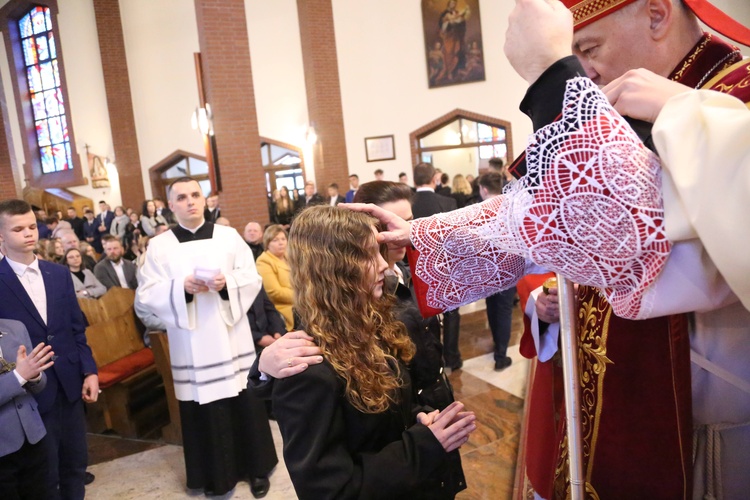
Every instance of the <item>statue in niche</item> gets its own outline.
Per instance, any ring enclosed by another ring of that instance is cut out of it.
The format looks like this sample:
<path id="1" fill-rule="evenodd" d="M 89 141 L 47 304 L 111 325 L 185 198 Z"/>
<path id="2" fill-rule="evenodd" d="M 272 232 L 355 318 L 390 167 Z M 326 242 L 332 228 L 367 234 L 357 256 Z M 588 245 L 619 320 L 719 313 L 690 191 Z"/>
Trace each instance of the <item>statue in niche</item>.
<path id="1" fill-rule="evenodd" d="M 105 163 L 105 159 L 90 153 L 87 153 L 88 159 L 91 182 L 93 188 L 110 188 L 110 181 L 108 177 L 107 169 Z"/>

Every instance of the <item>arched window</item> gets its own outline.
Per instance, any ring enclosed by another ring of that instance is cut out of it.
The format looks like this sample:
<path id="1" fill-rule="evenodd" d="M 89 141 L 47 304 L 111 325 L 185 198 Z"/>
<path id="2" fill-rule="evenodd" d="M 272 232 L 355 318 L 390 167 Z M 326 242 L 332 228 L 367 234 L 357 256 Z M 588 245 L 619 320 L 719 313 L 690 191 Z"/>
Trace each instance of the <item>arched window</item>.
<path id="1" fill-rule="evenodd" d="M 1 28 L 4 32 L 10 66 L 15 72 L 13 83 L 21 133 L 24 143 L 26 177 L 33 186 L 42 188 L 59 187 L 82 184 L 83 178 L 73 136 L 60 47 L 56 24 L 57 2 L 53 0 L 41 0 L 34 2 L 27 0 L 11 0 L 0 10 Z"/>
<path id="2" fill-rule="evenodd" d="M 267 193 L 270 198 L 273 191 L 282 187 L 286 187 L 290 193 L 296 189 L 301 196 L 304 192 L 304 165 L 301 149 L 289 144 L 267 138 L 261 137 L 261 150 L 262 164 L 265 172 Z"/>
<path id="3" fill-rule="evenodd" d="M 36 6 L 18 21 L 20 39 L 22 47 L 36 134 L 36 139 L 43 174 L 73 169 L 71 149 L 57 57 L 56 45 L 49 7 Z"/>
<path id="4" fill-rule="evenodd" d="M 412 154 L 415 164 L 421 162 L 432 163 L 435 167 L 452 176 L 459 173 L 477 175 L 485 170 L 491 158 L 501 158 L 507 163 L 513 159 L 510 122 L 457 109 L 433 121 L 410 134 Z"/>
<path id="5" fill-rule="evenodd" d="M 207 196 L 211 193 L 211 188 L 208 170 L 208 165 L 205 158 L 179 149 L 168 156 L 149 169 L 152 188 L 152 196 L 167 199 L 167 188 L 172 181 L 180 177 L 189 176 L 195 179 L 199 184 L 204 195 Z"/>

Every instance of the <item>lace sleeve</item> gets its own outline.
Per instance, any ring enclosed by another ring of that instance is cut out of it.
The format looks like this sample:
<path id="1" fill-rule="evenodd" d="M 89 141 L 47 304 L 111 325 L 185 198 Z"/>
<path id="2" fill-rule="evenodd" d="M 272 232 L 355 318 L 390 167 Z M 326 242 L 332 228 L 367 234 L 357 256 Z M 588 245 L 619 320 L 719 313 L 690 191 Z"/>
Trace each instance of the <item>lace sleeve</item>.
<path id="1" fill-rule="evenodd" d="M 508 253 L 496 233 L 494 239 L 491 229 L 499 221 L 498 208 L 502 206 L 503 198 L 499 196 L 483 203 L 450 212 L 412 221 L 411 240 L 419 254 L 414 268 L 415 276 L 426 284 L 426 301 L 428 306 L 437 310 L 451 310 L 513 286 L 524 273 L 525 261 L 523 257 Z"/>
<path id="2" fill-rule="evenodd" d="M 537 131 L 527 146 L 527 175 L 507 187 L 503 195 L 476 206 L 415 221 L 412 225 L 412 243 L 421 254 L 415 267 L 417 274 L 428 286 L 428 303 L 444 306 L 469 302 L 510 286 L 522 275 L 524 258 L 579 283 L 599 288 L 611 303 L 616 314 L 622 317 L 637 319 L 648 315 L 650 304 L 643 302 L 644 293 L 662 270 L 671 249 L 664 230 L 664 218 L 661 191 L 661 168 L 658 158 L 645 147 L 623 118 L 619 116 L 593 82 L 586 78 L 576 78 L 567 83 L 562 119 Z"/>

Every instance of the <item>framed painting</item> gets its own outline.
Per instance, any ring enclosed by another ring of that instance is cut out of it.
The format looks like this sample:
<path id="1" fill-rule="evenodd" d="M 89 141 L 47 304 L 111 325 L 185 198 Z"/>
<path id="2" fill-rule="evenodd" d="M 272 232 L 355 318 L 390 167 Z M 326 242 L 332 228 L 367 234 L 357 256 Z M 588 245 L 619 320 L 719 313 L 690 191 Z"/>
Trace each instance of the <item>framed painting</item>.
<path id="1" fill-rule="evenodd" d="M 479 0 L 422 0 L 422 13 L 429 88 L 433 88 L 485 80 L 485 72 L 479 6 Z"/>
<path id="2" fill-rule="evenodd" d="M 391 160 L 395 159 L 394 135 L 388 135 L 386 136 L 381 136 L 365 138 L 365 142 L 366 158 L 367 162 Z"/>

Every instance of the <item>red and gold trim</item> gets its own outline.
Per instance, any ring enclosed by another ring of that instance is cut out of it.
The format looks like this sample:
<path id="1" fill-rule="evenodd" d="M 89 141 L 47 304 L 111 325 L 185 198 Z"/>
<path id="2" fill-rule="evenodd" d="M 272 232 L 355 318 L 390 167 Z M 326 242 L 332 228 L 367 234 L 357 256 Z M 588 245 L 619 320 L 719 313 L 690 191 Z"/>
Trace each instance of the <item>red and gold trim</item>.
<path id="1" fill-rule="evenodd" d="M 635 1 L 636 0 L 562 0 L 562 3 L 572 12 L 574 19 L 574 29 L 579 29 L 618 10 Z"/>
<path id="2" fill-rule="evenodd" d="M 703 22 L 721 34 L 739 43 L 750 45 L 750 30 L 714 6 L 707 0 L 684 0 L 689 9 Z M 636 0 L 560 0 L 572 12 L 574 19 L 574 29 L 579 29 L 618 10 L 635 1 Z"/>

